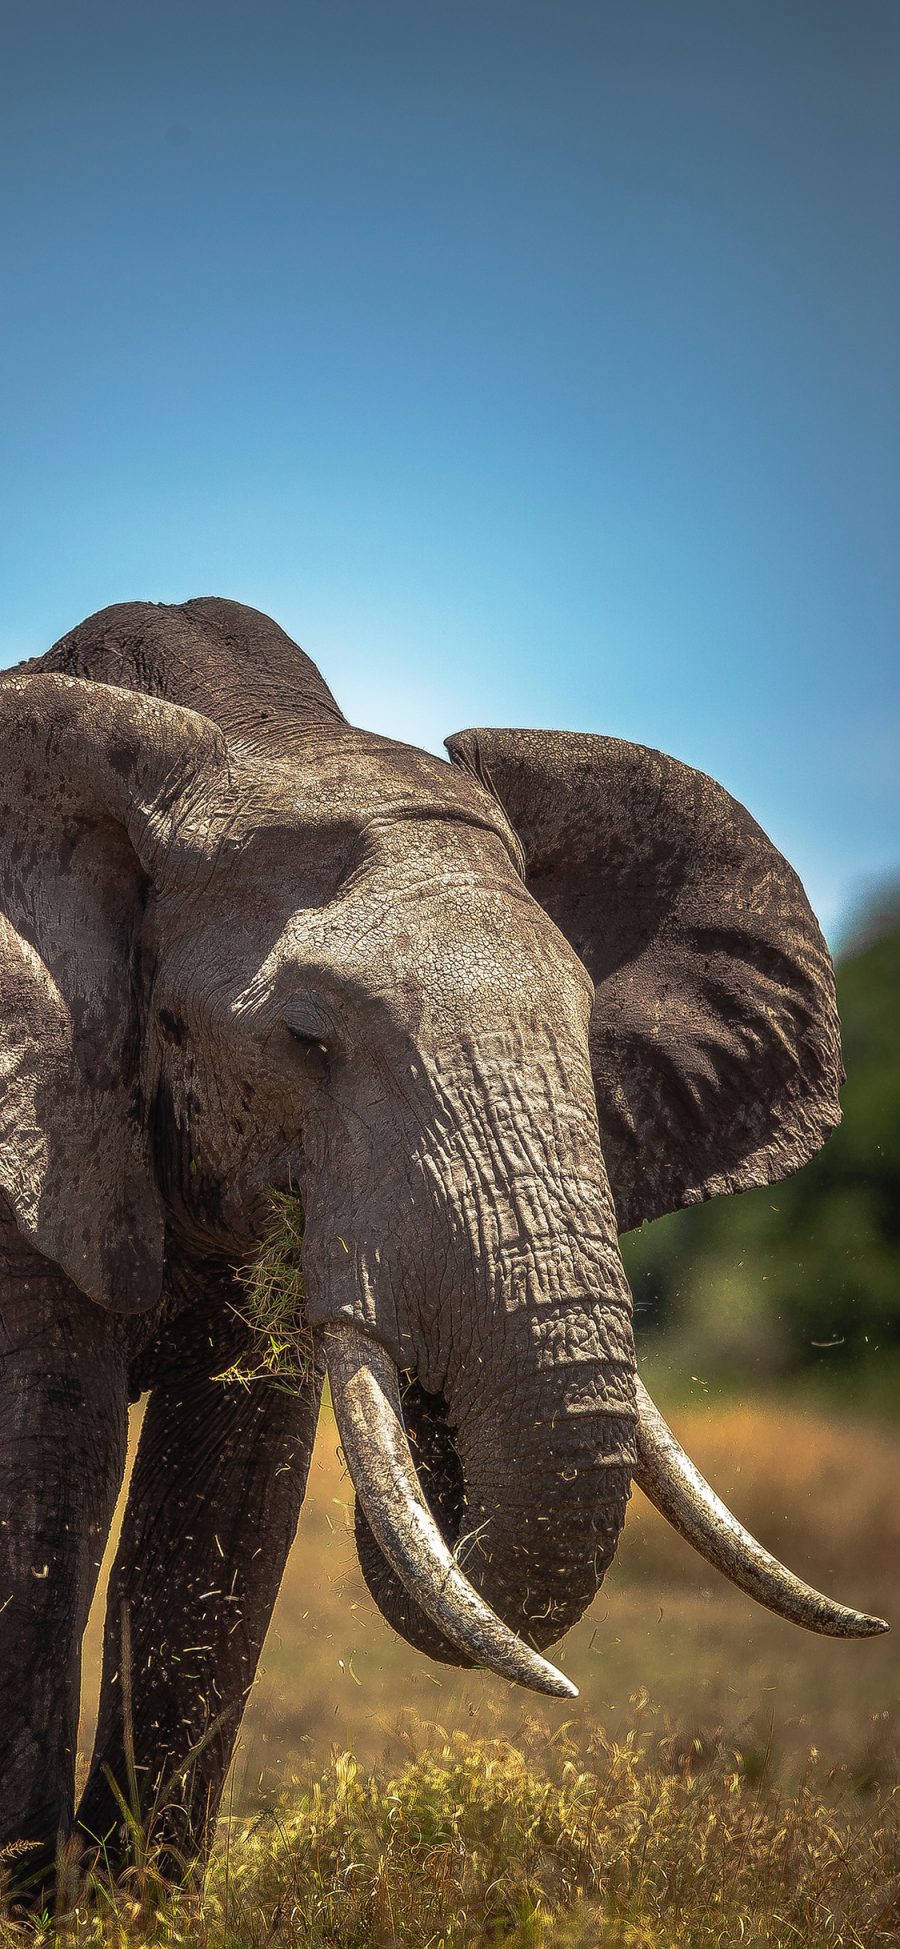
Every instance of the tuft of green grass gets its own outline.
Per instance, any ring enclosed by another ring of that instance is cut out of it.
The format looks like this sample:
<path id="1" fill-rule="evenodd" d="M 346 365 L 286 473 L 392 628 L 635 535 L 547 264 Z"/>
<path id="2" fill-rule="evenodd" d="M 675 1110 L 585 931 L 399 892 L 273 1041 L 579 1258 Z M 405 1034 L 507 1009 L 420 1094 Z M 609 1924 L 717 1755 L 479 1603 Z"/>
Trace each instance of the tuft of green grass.
<path id="1" fill-rule="evenodd" d="M 273 1217 L 253 1261 L 238 1273 L 246 1297 L 237 1315 L 250 1332 L 250 1348 L 216 1378 L 227 1383 L 237 1382 L 248 1387 L 261 1381 L 291 1394 L 303 1390 L 313 1356 L 312 1336 L 305 1319 L 301 1253 L 304 1223 L 302 1206 L 296 1196 L 272 1192 Z"/>
<path id="2" fill-rule="evenodd" d="M 800 1788 L 787 1796 L 723 1745 L 662 1737 L 611 1744 L 599 1733 L 579 1744 L 564 1730 L 551 1746 L 537 1727 L 518 1745 L 432 1730 L 432 1746 L 393 1771 L 381 1766 L 364 1771 L 350 1754 L 334 1755 L 325 1770 L 256 1816 L 223 1822 L 204 1892 L 166 1889 L 153 1871 L 152 1850 L 145 1850 L 140 1869 L 115 1886 L 96 1876 L 86 1889 L 71 1892 L 68 1912 L 27 1924 L 0 1923 L 2 1949 L 40 1940 L 61 1949 L 127 1949 L 172 1942 L 208 1949 L 488 1949 L 728 1949 L 737 1944 L 769 1949 L 889 1949 L 900 1932 L 900 1806 L 894 1793 L 835 1796 L 813 1761 Z"/>

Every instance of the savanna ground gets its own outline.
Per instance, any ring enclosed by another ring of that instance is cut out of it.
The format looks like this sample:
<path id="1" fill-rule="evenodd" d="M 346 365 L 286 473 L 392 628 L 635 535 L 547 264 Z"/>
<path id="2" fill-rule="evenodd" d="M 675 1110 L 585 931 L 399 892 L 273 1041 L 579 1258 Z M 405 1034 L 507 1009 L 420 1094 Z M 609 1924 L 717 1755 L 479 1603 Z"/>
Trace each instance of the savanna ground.
<path id="1" fill-rule="evenodd" d="M 544 1949 L 745 1945 L 894 1945 L 900 1941 L 900 1634 L 850 1645 L 808 1636 L 760 1611 L 714 1576 L 635 1494 L 617 1565 L 588 1617 L 561 1648 L 559 1661 L 582 1689 L 577 1704 L 543 1701 L 476 1673 L 437 1668 L 407 1649 L 379 1620 L 355 1566 L 351 1491 L 328 1414 L 323 1416 L 309 1496 L 245 1727 L 205 1896 L 164 1894 L 153 1876 L 152 1846 L 130 1885 L 80 1896 L 71 1918 L 37 1925 L 44 1940 L 122 1945 L 179 1942 L 211 1949 L 320 1944 L 323 1949 L 457 1949 L 470 1944 L 544 1945 Z M 900 1446 L 896 1429 L 819 1404 L 717 1405 L 707 1397 L 674 1414 L 678 1432 L 750 1526 L 813 1583 L 900 1623 L 900 1515 L 895 1494 Z M 82 1744 L 89 1742 L 99 1640 L 97 1609 L 87 1636 L 88 1693 Z M 0 1941 L 23 1943 L 33 1932 L 6 1923 Z"/>

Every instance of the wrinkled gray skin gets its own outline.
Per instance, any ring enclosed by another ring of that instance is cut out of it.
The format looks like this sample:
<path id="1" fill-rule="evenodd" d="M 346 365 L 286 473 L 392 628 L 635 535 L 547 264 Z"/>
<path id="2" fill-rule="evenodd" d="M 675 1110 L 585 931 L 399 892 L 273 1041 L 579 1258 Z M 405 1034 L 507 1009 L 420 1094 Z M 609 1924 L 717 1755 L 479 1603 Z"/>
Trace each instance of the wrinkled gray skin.
<path id="1" fill-rule="evenodd" d="M 536 1648 L 555 1641 L 588 1605 L 615 1551 L 634 1462 L 634 1347 L 617 1232 L 660 1212 L 797 1169 L 836 1121 L 840 1069 L 829 960 L 796 878 L 745 812 L 708 780 L 643 747 L 557 733 L 473 731 L 449 742 L 453 764 L 349 727 L 313 665 L 268 618 L 211 598 L 177 607 L 127 604 L 96 615 L 44 657 L 0 681 L 0 986 L 2 990 L 0 1495 L 5 1553 L 0 1570 L 0 1842 L 36 1840 L 49 1856 L 71 1827 L 80 1640 L 123 1467 L 127 1400 L 151 1390 L 110 1597 L 98 1742 L 78 1820 L 115 1849 L 119 1817 L 105 1770 L 128 1792 L 122 1673 L 130 1671 L 136 1780 L 144 1811 L 161 1799 L 172 1867 L 204 1846 L 300 1509 L 315 1426 L 320 1365 L 298 1398 L 214 1379 L 243 1346 L 234 1275 L 266 1225 L 270 1187 L 296 1190 L 305 1208 L 304 1272 L 310 1323 L 349 1319 L 366 1328 L 407 1374 L 406 1417 L 425 1490 L 451 1542 L 465 1519 L 467 1575 L 505 1620 Z M 359 1548 L 370 1587 L 397 1628 L 436 1657 L 459 1658 L 400 1585 L 360 1516 Z"/>

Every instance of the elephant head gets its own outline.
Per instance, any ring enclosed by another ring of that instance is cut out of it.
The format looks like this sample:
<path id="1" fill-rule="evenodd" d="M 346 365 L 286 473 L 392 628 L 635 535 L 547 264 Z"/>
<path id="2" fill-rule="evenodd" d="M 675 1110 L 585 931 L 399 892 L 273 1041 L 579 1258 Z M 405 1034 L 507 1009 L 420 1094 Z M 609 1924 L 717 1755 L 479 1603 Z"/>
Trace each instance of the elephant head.
<path id="1" fill-rule="evenodd" d="M 245 1260 L 261 1234 L 272 1189 L 292 1189 L 303 1201 L 305 1309 L 325 1352 L 338 1424 L 358 1496 L 358 1540 L 364 1573 L 383 1611 L 410 1640 L 440 1658 L 484 1663 L 546 1691 L 574 1690 L 539 1654 L 583 1613 L 612 1559 L 633 1477 L 732 1579 L 798 1622 L 849 1636 L 882 1627 L 807 1590 L 745 1535 L 679 1449 L 638 1381 L 618 1232 L 680 1205 L 775 1179 L 801 1166 L 836 1122 L 840 1061 L 830 962 L 797 878 L 745 811 L 709 780 L 660 754 L 595 736 L 472 730 L 448 741 L 452 764 L 349 727 L 303 653 L 254 612 L 210 600 L 167 612 L 139 604 L 95 618 L 32 670 L 0 684 L 4 915 L 0 1184 L 25 1234 L 101 1307 L 151 1311 L 174 1264 Z"/>

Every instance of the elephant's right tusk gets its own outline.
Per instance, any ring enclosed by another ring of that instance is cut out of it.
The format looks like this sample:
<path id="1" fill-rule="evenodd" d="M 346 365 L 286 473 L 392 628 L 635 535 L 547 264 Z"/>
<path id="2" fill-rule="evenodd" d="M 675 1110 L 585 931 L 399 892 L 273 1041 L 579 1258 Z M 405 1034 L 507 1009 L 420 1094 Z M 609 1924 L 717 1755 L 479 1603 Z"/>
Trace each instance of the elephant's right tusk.
<path id="1" fill-rule="evenodd" d="M 369 1523 L 383 1554 L 415 1601 L 451 1643 L 479 1665 L 537 1691 L 559 1697 L 577 1698 L 577 1687 L 544 1658 L 523 1643 L 473 1589 L 443 1539 L 422 1492 L 404 1428 L 396 1367 L 382 1347 L 348 1321 L 319 1328 L 327 1366 L 336 1421 L 349 1471 Z"/>
<path id="2" fill-rule="evenodd" d="M 633 1470 L 634 1481 L 675 1528 L 730 1581 L 777 1614 L 812 1631 L 843 1638 L 873 1636 L 890 1629 L 885 1621 L 841 1605 L 804 1583 L 776 1559 L 737 1521 L 683 1450 L 638 1377 L 636 1384 L 638 1465 Z"/>

